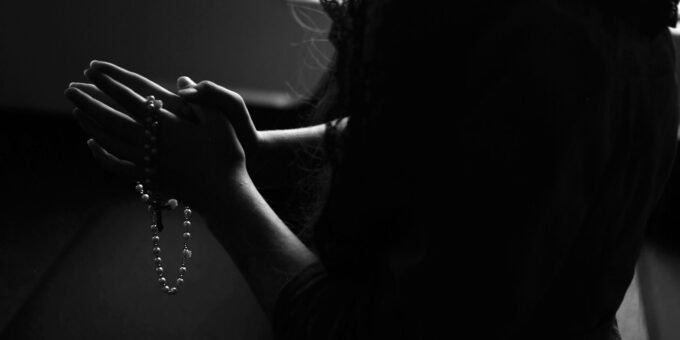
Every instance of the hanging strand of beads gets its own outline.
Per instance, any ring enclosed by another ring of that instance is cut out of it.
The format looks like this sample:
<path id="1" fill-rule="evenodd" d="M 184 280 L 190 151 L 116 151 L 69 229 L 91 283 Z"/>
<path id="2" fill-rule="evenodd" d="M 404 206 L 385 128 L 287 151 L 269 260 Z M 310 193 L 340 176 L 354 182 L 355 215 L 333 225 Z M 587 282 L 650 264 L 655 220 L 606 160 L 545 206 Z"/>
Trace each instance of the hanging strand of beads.
<path id="1" fill-rule="evenodd" d="M 186 205 L 183 212 L 184 222 L 182 259 L 178 271 L 178 276 L 175 286 L 170 286 L 165 276 L 165 272 L 162 263 L 160 243 L 160 233 L 164 228 L 162 218 L 162 210 L 175 210 L 179 205 L 176 199 L 170 199 L 166 202 L 162 203 L 155 187 L 154 177 L 158 174 L 157 159 L 158 151 L 157 147 L 159 126 L 158 114 L 162 107 L 162 101 L 156 99 L 152 96 L 147 96 L 146 103 L 149 113 L 144 122 L 145 129 L 144 162 L 144 174 L 145 178 L 143 182 L 137 182 L 135 189 L 141 196 L 141 200 L 147 205 L 147 209 L 150 215 L 150 229 L 152 236 L 152 243 L 153 261 L 158 282 L 162 291 L 170 295 L 175 295 L 183 285 L 188 261 L 191 257 L 192 253 L 189 246 L 192 210 Z"/>

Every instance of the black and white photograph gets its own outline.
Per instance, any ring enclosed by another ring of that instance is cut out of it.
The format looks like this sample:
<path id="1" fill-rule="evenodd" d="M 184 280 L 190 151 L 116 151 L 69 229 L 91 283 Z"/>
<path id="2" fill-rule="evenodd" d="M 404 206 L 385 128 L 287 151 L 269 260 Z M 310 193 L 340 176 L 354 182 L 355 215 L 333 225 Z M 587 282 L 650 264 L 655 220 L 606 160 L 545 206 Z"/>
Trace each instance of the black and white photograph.
<path id="1" fill-rule="evenodd" d="M 0 339 L 446 340 L 680 340 L 680 80 L 678 0 L 502 0 L 474 1 L 354 0 L 92 0 L 56 1 L 1 1 L 0 7 Z"/>

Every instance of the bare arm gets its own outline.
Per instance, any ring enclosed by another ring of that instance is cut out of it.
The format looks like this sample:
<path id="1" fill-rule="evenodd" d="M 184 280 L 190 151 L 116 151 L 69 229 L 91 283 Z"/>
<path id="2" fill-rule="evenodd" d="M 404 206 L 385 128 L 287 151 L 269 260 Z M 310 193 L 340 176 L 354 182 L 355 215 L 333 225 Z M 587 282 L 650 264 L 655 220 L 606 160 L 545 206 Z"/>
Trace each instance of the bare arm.
<path id="1" fill-rule="evenodd" d="M 304 268 L 319 260 L 288 228 L 278 217 L 258 192 L 246 171 L 244 170 L 224 181 L 218 186 L 211 202 L 201 212 L 205 218 L 210 229 L 230 255 L 249 284 L 265 313 L 271 315 L 278 295 L 287 282 Z"/>
<path id="2" fill-rule="evenodd" d="M 292 129 L 259 131 L 259 149 L 255 156 L 247 159 L 248 172 L 258 187 L 263 188 L 279 187 L 292 184 L 301 161 L 305 163 L 308 159 L 322 157 L 324 136 L 327 128 L 326 123 L 307 127 Z M 345 129 L 347 122 L 347 118 L 342 118 L 336 126 L 339 132 Z"/>
<path id="3" fill-rule="evenodd" d="M 180 77 L 179 82 L 180 89 L 178 95 L 190 103 L 218 109 L 225 114 L 233 126 L 240 142 L 246 154 L 248 172 L 259 188 L 267 188 L 291 185 L 297 168 L 301 162 L 306 162 L 305 157 L 319 157 L 326 130 L 325 124 L 293 129 L 258 131 L 254 124 L 248 111 L 241 109 L 235 109 L 233 97 L 241 97 L 234 92 L 209 81 L 203 81 L 197 84 L 186 77 Z M 337 125 L 337 130 L 342 130 L 346 125 L 347 119 L 343 117 Z"/>

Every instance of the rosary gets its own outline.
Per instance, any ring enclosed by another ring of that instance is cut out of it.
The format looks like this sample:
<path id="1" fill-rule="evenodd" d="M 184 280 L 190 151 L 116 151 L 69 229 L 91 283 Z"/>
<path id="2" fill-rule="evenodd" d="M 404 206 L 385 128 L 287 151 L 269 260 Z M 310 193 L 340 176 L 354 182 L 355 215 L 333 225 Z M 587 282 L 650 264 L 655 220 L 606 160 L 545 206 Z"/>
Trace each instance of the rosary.
<path id="1" fill-rule="evenodd" d="M 135 189 L 141 195 L 141 199 L 147 206 L 151 219 L 150 229 L 152 236 L 152 243 L 153 261 L 161 290 L 169 295 L 175 295 L 184 283 L 184 276 L 187 270 L 187 262 L 191 257 L 192 253 L 188 246 L 191 236 L 190 232 L 192 211 L 187 205 L 184 209 L 184 223 L 182 259 L 178 272 L 178 277 L 176 281 L 176 286 L 170 286 L 166 279 L 161 257 L 160 238 L 159 234 L 163 230 L 162 215 L 162 210 L 175 210 L 178 206 L 177 199 L 170 199 L 163 203 L 155 191 L 154 184 L 154 177 L 158 172 L 156 158 L 158 153 L 157 145 L 159 126 L 158 112 L 162 109 L 162 101 L 156 100 L 154 96 L 147 96 L 146 101 L 146 106 L 149 112 L 144 123 L 145 128 L 144 133 L 145 139 L 144 150 L 145 154 L 144 159 L 145 163 L 144 172 L 144 182 L 137 182 Z"/>

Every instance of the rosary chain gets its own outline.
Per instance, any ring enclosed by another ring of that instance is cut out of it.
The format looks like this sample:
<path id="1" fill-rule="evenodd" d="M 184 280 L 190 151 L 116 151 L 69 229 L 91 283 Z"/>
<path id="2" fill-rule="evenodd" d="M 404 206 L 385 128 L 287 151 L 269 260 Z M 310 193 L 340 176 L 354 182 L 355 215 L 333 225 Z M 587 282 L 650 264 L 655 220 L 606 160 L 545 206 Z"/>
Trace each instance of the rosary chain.
<path id="1" fill-rule="evenodd" d="M 177 199 L 169 199 L 166 203 L 161 204 L 155 192 L 153 177 L 157 174 L 157 162 L 158 150 L 157 146 L 159 125 L 158 113 L 162 107 L 162 102 L 149 95 L 146 99 L 146 104 L 150 114 L 146 117 L 144 122 L 145 128 L 144 133 L 145 139 L 144 150 L 145 154 L 144 159 L 144 181 L 136 183 L 135 190 L 141 195 L 141 199 L 146 205 L 151 217 L 150 229 L 151 233 L 153 260 L 158 283 L 162 291 L 170 295 L 175 295 L 184 284 L 184 277 L 187 271 L 187 263 L 193 254 L 189 247 L 192 210 L 187 205 L 183 212 L 184 219 L 183 224 L 184 230 L 182 235 L 183 241 L 182 259 L 178 271 L 178 277 L 175 285 L 169 285 L 165 275 L 165 271 L 162 265 L 160 242 L 160 233 L 163 229 L 162 216 L 162 210 L 175 210 L 178 205 Z"/>

